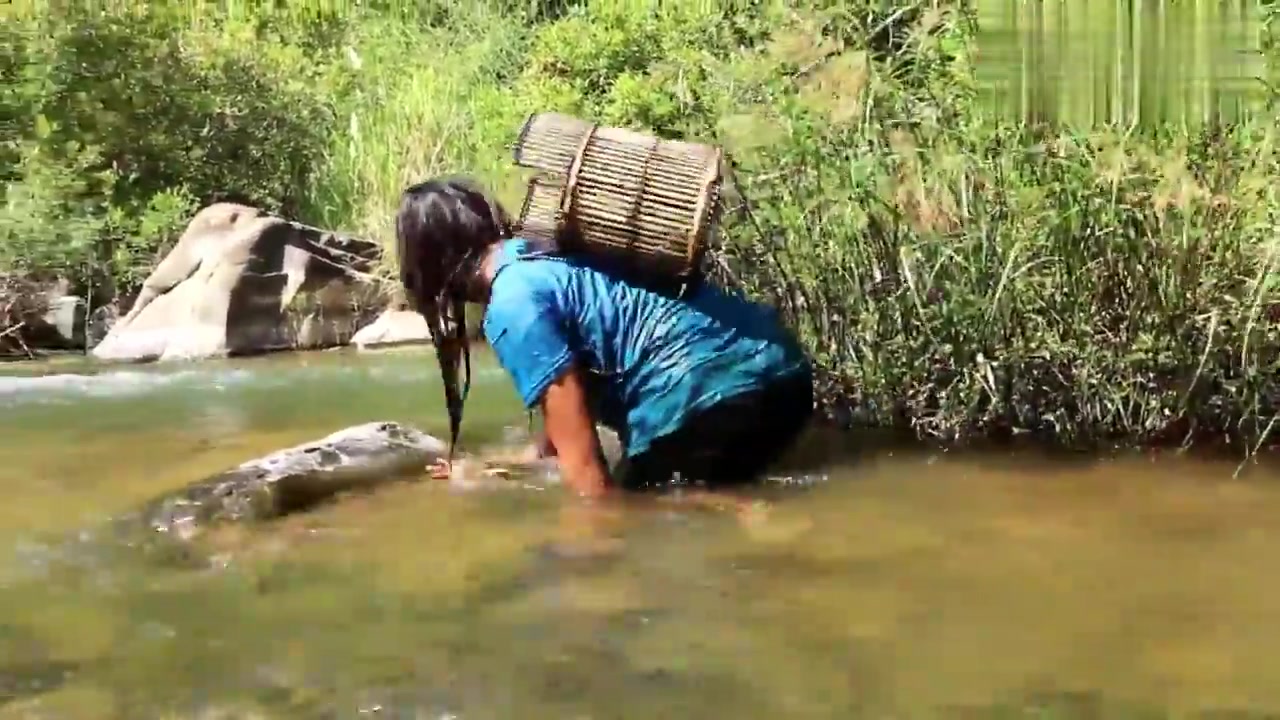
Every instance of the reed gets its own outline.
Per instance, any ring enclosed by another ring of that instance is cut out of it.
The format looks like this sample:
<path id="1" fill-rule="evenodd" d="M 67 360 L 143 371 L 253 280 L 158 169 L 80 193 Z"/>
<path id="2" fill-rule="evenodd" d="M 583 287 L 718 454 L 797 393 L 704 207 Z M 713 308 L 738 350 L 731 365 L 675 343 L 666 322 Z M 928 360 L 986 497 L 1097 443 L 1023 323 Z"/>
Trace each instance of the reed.
<path id="1" fill-rule="evenodd" d="M 960 11 L 915 20 L 906 33 L 920 39 L 929 21 L 934 40 L 870 62 L 864 77 L 785 115 L 782 125 L 807 128 L 757 152 L 743 178 L 745 202 L 727 259 L 728 271 L 757 293 L 773 297 L 807 340 L 826 373 L 825 397 L 833 414 L 851 425 L 894 427 L 948 444 L 1024 437 L 1084 448 L 1119 442 L 1190 444 L 1195 441 L 1227 441 L 1249 454 L 1274 438 L 1280 406 L 1280 301 L 1277 125 L 1269 118 L 1188 123 L 1185 117 L 1141 124 L 1131 115 L 1110 123 L 1073 124 L 1043 115 L 1035 125 L 994 114 L 950 73 L 964 66 L 976 37 Z"/>

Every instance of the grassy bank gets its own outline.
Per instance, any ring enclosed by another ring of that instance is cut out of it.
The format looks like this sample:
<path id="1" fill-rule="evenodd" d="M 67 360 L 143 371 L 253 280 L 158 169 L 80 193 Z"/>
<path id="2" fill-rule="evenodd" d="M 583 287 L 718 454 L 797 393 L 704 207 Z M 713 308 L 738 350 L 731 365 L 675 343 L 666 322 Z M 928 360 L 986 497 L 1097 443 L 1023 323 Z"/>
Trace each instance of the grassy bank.
<path id="1" fill-rule="evenodd" d="M 1228 437 L 1251 449 L 1272 434 L 1280 399 L 1279 134 L 1271 119 L 1213 126 L 1071 127 L 1013 122 L 977 102 L 973 14 L 945 4 L 809 3 L 798 12 L 765 2 L 661 4 L 614 1 L 450 3 L 443 0 L 406 10 L 220 10 L 158 5 L 106 14 L 14 4 L 16 21 L 0 28 L 0 71 L 6 78 L 0 121 L 18 130 L 0 149 L 8 189 L 0 219 L 0 273 L 24 277 L 66 274 L 123 293 L 142 276 L 195 206 L 217 199 L 241 199 L 322 226 L 390 240 L 391 211 L 404 184 L 441 171 L 474 173 L 515 205 L 522 183 L 507 161 L 513 131 L 528 111 L 561 110 L 619 124 L 727 144 L 736 157 L 741 197 L 735 196 L 719 273 L 778 303 L 824 367 L 824 396 L 832 414 L 851 424 L 897 427 L 948 442 L 1026 434 L 1070 445 Z"/>

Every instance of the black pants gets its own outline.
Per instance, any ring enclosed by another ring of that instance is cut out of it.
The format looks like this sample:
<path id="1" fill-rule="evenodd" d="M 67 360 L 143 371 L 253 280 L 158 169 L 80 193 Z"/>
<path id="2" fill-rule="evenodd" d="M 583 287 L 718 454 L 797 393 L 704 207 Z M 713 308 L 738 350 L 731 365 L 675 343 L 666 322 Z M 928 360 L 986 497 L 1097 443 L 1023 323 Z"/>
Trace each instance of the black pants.
<path id="1" fill-rule="evenodd" d="M 623 486 L 630 490 L 651 489 L 687 485 L 725 486 L 755 481 L 793 445 L 812 417 L 814 397 L 811 372 L 806 371 L 785 377 L 760 390 L 732 396 L 688 418 L 678 430 L 654 440 L 646 451 L 627 462 L 621 478 Z"/>

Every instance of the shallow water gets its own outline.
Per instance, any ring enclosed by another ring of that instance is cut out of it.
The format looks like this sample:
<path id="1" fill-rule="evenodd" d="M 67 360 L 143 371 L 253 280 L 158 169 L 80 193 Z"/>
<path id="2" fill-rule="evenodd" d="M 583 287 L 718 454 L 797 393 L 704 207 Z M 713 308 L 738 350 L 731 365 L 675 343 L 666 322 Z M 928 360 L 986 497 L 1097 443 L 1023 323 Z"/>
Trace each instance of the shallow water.
<path id="1" fill-rule="evenodd" d="M 1280 542 L 1280 485 L 1263 469 L 1232 479 L 1235 465 L 1135 458 L 1064 465 L 1015 456 L 965 460 L 930 454 L 871 454 L 823 468 L 828 481 L 774 497 L 767 513 L 748 517 L 646 504 L 612 515 L 601 530 L 618 540 L 595 553 L 572 551 L 559 490 L 453 491 L 432 482 L 398 485 L 258 529 L 222 532 L 210 569 L 167 568 L 123 559 L 85 570 L 57 565 L 50 541 L 229 465 L 360 422 L 390 418 L 445 434 L 440 388 L 428 354 L 412 351 L 373 356 L 323 353 L 162 368 L 25 367 L 22 379 L 0 377 L 0 480 L 9 495 L 0 512 L 0 718 L 679 718 L 1020 717 L 1039 707 L 1039 717 L 1267 716 L 1280 714 L 1280 584 L 1272 579 Z M 470 448 L 501 441 L 527 423 L 503 374 L 487 362 L 478 369 L 463 440 Z"/>

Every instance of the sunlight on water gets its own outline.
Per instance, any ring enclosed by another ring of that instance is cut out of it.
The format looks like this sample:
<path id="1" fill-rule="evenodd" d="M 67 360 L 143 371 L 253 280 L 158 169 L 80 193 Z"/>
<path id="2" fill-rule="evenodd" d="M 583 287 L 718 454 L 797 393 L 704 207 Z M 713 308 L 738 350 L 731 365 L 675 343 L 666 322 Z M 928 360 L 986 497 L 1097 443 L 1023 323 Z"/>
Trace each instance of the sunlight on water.
<path id="1" fill-rule="evenodd" d="M 1101 123 L 1129 124 L 1171 122 L 1197 124 L 1215 120 L 1236 121 L 1262 112 L 1264 63 L 1259 51 L 1262 26 L 1256 2 L 1241 0 L 979 0 L 979 78 L 989 101 L 997 111 L 1027 120 L 1064 122 L 1085 126 Z"/>
<path id="2" fill-rule="evenodd" d="M 598 517 L 592 533 L 583 534 L 559 491 L 532 492 L 517 483 L 465 492 L 428 482 L 395 485 L 258 528 L 223 528 L 208 535 L 195 563 L 163 564 L 122 553 L 76 565 L 74 537 L 108 515 L 258 455 L 373 419 L 402 420 L 440 435 L 448 425 L 426 351 L 382 356 L 322 354 L 150 370 L 153 389 L 121 394 L 41 385 L 76 401 L 8 406 L 0 433 L 0 480 L 8 492 L 0 510 L 0 720 L 24 718 L 830 718 L 999 717 L 1120 718 L 1227 713 L 1244 718 L 1280 713 L 1280 585 L 1273 567 L 1280 550 L 1280 476 L 1261 466 L 1233 481 L 1234 464 L 1141 458 L 1053 464 L 1031 457 L 956 458 L 946 454 L 866 452 L 861 458 L 780 469 L 768 503 L 741 515 L 643 501 Z M 507 381 L 486 357 L 462 437 L 470 448 L 523 441 L 524 416 Z"/>

